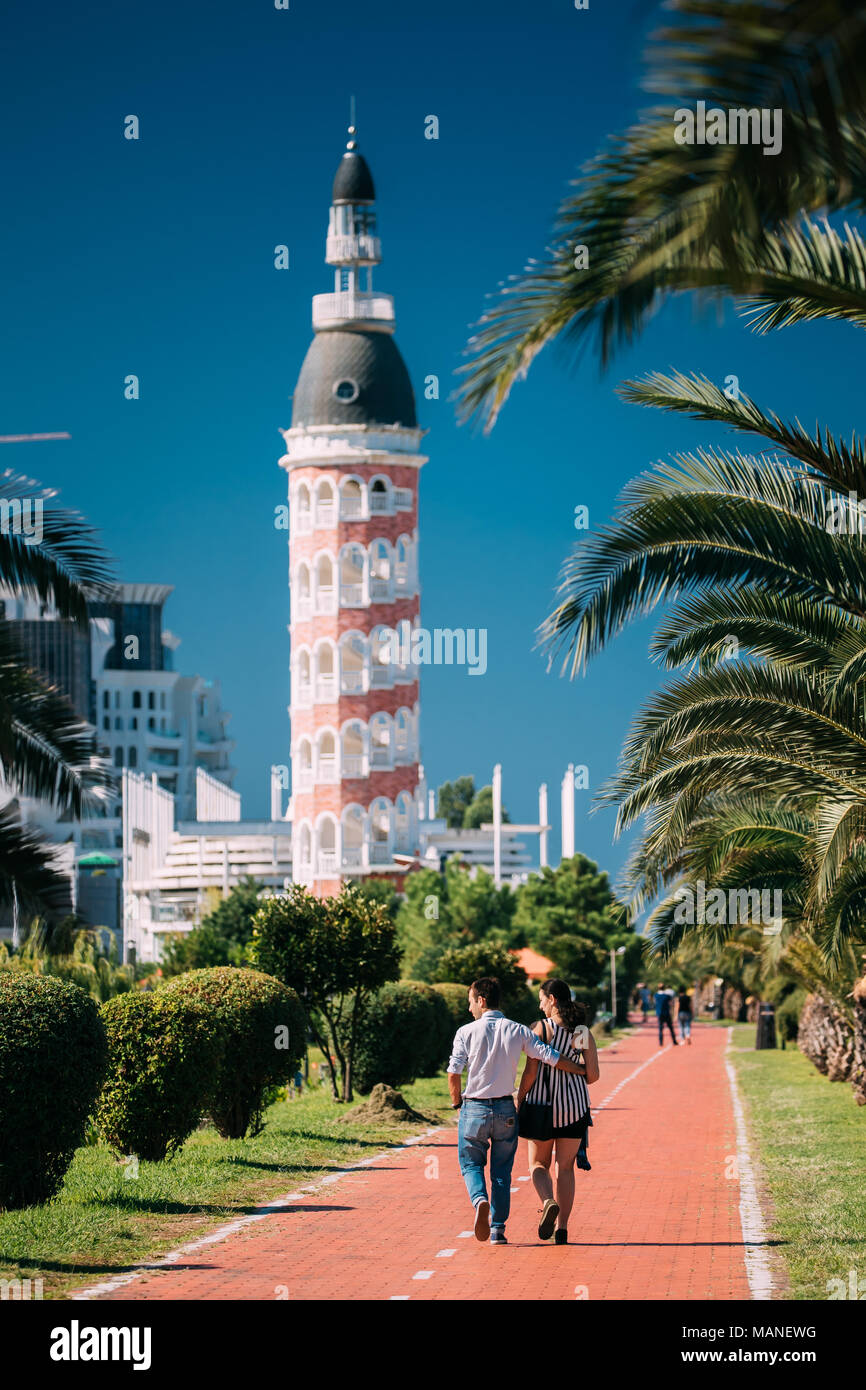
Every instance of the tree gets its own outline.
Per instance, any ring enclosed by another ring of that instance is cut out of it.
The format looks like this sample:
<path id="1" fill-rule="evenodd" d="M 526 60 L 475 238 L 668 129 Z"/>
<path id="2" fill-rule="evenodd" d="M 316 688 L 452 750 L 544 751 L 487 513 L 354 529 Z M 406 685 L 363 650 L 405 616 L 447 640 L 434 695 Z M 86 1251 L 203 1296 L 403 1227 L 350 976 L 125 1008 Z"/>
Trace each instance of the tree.
<path id="1" fill-rule="evenodd" d="M 173 934 L 166 944 L 161 963 L 164 975 L 168 977 L 196 969 L 242 964 L 246 947 L 252 937 L 252 922 L 260 904 L 261 884 L 251 876 L 246 876 L 231 889 L 191 932 Z"/>
<path id="2" fill-rule="evenodd" d="M 437 977 L 444 982 L 465 984 L 467 990 L 474 980 L 486 976 L 498 979 L 502 990 L 501 1009 L 506 1016 L 526 1024 L 534 1022 L 539 1016 L 537 998 L 529 987 L 525 973 L 513 955 L 505 947 L 485 942 L 480 942 L 446 950 L 439 959 Z"/>
<path id="3" fill-rule="evenodd" d="M 491 875 L 481 868 L 471 871 L 456 857 L 450 857 L 446 863 L 444 874 L 424 868 L 407 877 L 404 900 L 398 912 L 399 939 L 404 952 L 403 971 L 406 976 L 427 980 L 434 979 L 441 954 L 446 948 L 481 940 L 490 940 L 509 945 L 513 944 L 511 923 L 515 905 L 514 895 L 507 884 L 497 888 Z"/>
<path id="4" fill-rule="evenodd" d="M 477 829 L 483 824 L 490 824 L 493 820 L 493 788 L 489 785 L 480 789 L 475 795 L 464 813 L 463 828 L 468 829 Z M 502 821 L 507 823 L 510 819 L 507 811 L 503 805 L 502 810 Z"/>
<path id="5" fill-rule="evenodd" d="M 352 1100 L 352 1075 L 357 1038 L 371 995 L 383 984 L 398 977 L 400 958 L 395 926 L 382 904 L 367 899 L 350 883 L 334 898 L 318 899 L 300 885 L 293 885 L 286 894 L 266 899 L 256 912 L 248 955 L 253 964 L 295 990 L 303 1002 L 315 1042 L 321 1048 L 330 1072 L 334 1099 Z"/>
<path id="6" fill-rule="evenodd" d="M 437 817 L 444 818 L 448 827 L 454 829 L 461 828 L 464 823 L 464 816 L 475 795 L 474 779 L 470 776 L 459 777 L 454 783 L 447 782 L 440 786 L 437 796 Z"/>

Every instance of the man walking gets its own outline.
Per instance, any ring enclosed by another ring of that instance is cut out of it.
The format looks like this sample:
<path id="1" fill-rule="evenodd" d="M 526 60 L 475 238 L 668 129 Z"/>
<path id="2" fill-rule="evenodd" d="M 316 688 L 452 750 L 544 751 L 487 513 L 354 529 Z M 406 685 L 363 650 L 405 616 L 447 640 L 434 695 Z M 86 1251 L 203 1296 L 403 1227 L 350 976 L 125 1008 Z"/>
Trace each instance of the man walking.
<path id="1" fill-rule="evenodd" d="M 452 1108 L 459 1109 L 458 1142 L 459 1163 L 475 1213 L 474 1234 L 478 1240 L 506 1244 L 505 1226 L 510 1210 L 511 1173 L 518 1140 L 517 1113 L 513 1099 L 518 1061 L 523 1053 L 567 1071 L 584 1074 L 583 1064 L 574 1063 L 543 1042 L 528 1028 L 504 1017 L 499 1007 L 501 990 L 497 979 L 482 976 L 469 987 L 468 1008 L 475 1021 L 460 1028 L 455 1035 L 448 1071 Z M 489 1146 L 491 1191 L 489 1200 L 484 1174 Z M 461 1075 L 467 1070 L 466 1094 L 461 1099 Z"/>
<path id="2" fill-rule="evenodd" d="M 662 981 L 655 995 L 655 1009 L 658 1023 L 659 1041 L 659 1047 L 663 1047 L 663 1030 L 666 1023 L 670 1033 L 673 1045 L 677 1047 L 677 1041 L 673 1023 L 672 1009 L 675 996 L 673 989 L 668 989 Z"/>

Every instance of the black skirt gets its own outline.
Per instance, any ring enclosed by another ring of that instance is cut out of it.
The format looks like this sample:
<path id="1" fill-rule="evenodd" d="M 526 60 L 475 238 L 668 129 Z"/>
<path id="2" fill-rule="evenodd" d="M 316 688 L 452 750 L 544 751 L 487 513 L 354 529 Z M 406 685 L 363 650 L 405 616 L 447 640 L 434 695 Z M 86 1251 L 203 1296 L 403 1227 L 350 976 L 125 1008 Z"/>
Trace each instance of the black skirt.
<path id="1" fill-rule="evenodd" d="M 591 1122 L 588 1110 L 579 1120 L 569 1125 L 553 1129 L 551 1137 L 554 1139 L 561 1138 L 566 1138 L 585 1139 L 588 1127 Z"/>

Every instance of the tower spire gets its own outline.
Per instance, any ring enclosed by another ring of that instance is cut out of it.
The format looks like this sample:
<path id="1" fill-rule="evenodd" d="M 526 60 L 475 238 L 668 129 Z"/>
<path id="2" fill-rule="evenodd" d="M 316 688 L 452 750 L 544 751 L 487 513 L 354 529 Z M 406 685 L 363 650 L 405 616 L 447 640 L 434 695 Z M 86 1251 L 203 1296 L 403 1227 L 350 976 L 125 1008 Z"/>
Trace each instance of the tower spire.
<path id="1" fill-rule="evenodd" d="M 334 267 L 334 293 L 315 296 L 313 302 L 313 325 L 315 330 L 347 327 L 394 333 L 393 301 L 390 295 L 373 292 L 373 268 L 381 263 L 381 244 L 376 227 L 375 190 L 372 175 L 365 159 L 358 149 L 354 119 L 354 96 L 351 100 L 352 122 L 348 128 L 349 139 L 334 178 L 326 246 L 326 263 Z"/>

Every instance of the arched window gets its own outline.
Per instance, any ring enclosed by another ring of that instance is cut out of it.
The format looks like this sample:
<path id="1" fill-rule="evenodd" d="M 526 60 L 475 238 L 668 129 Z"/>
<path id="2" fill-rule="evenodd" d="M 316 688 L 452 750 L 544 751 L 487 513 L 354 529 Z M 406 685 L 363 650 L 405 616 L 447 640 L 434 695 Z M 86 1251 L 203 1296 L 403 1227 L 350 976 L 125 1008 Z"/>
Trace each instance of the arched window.
<path id="1" fill-rule="evenodd" d="M 404 763 L 411 761 L 410 754 L 410 715 L 406 709 L 400 709 L 395 717 L 394 736 L 395 762 Z"/>
<path id="2" fill-rule="evenodd" d="M 316 778 L 317 782 L 333 782 L 337 780 L 336 754 L 336 744 L 333 732 L 326 730 L 318 736 Z"/>
<path id="3" fill-rule="evenodd" d="M 299 704 L 309 704 L 312 698 L 311 661 L 309 651 L 302 649 L 298 654 L 296 661 L 297 681 L 296 699 Z"/>
<path id="4" fill-rule="evenodd" d="M 360 720 L 356 720 L 345 726 L 342 735 L 342 747 L 341 768 L 342 776 L 346 778 L 353 777 L 362 777 L 366 775 L 364 748 L 364 729 Z"/>
<path id="5" fill-rule="evenodd" d="M 312 785 L 313 779 L 312 746 L 309 739 L 305 738 L 300 741 L 297 751 L 297 765 L 296 780 L 299 788 L 308 788 Z"/>
<path id="6" fill-rule="evenodd" d="M 366 640 L 361 633 L 351 633 L 343 636 L 340 643 L 341 692 L 345 694 L 361 693 L 366 689 L 365 672 Z"/>
<path id="7" fill-rule="evenodd" d="M 411 849 L 410 839 L 411 835 L 411 799 L 407 792 L 401 792 L 396 799 L 395 808 L 395 847 L 398 852 L 409 853 Z"/>
<path id="8" fill-rule="evenodd" d="M 316 693 L 315 697 L 318 702 L 330 702 L 336 698 L 336 674 L 335 651 L 333 643 L 329 641 L 321 641 L 316 649 Z"/>
<path id="9" fill-rule="evenodd" d="M 392 659 L 394 655 L 394 648 L 399 645 L 396 640 L 397 635 L 393 630 L 383 626 L 375 628 L 371 634 L 370 643 L 371 654 L 370 669 L 370 683 L 372 688 L 390 688 L 393 684 L 393 676 Z"/>
<path id="10" fill-rule="evenodd" d="M 318 828 L 318 872 L 320 876 L 333 876 L 337 871 L 337 837 L 336 822 L 333 816 L 327 815 L 322 818 Z"/>
<path id="11" fill-rule="evenodd" d="M 119 746 L 115 748 L 114 759 L 114 766 L 121 769 L 123 765 L 123 748 Z"/>
<path id="12" fill-rule="evenodd" d="M 391 857 L 391 806 L 386 798 L 378 798 L 372 804 L 370 810 L 370 854 L 372 863 L 382 863 L 389 862 Z"/>
<path id="13" fill-rule="evenodd" d="M 295 616 L 298 620 L 309 618 L 312 612 L 310 566 L 304 562 L 298 566 L 296 574 L 295 592 L 293 596 Z"/>
<path id="14" fill-rule="evenodd" d="M 298 839 L 299 863 L 303 866 L 309 868 L 312 862 L 312 835 L 310 826 L 306 822 L 301 825 Z"/>
<path id="15" fill-rule="evenodd" d="M 127 765 L 131 768 L 137 768 L 137 748 L 134 746 L 130 746 L 128 750 L 128 761 Z"/>
<path id="16" fill-rule="evenodd" d="M 344 607 L 354 607 L 363 606 L 365 601 L 364 590 L 366 552 L 360 544 L 352 543 L 342 548 L 340 560 L 340 604 Z"/>
<path id="17" fill-rule="evenodd" d="M 392 722 L 390 716 L 385 713 L 376 713 L 370 721 L 370 761 L 372 767 L 390 767 L 392 763 Z"/>
<path id="18" fill-rule="evenodd" d="M 411 572 L 411 543 L 408 537 L 400 536 L 397 541 L 394 571 L 395 577 L 395 584 L 398 589 L 409 589 Z"/>
<path id="19" fill-rule="evenodd" d="M 370 550 L 371 573 L 370 578 L 370 601 L 388 601 L 391 596 L 391 554 L 389 545 L 385 540 L 380 539 L 371 543 Z"/>
<path id="20" fill-rule="evenodd" d="M 360 482 L 356 479 L 350 478 L 342 483 L 340 491 L 340 513 L 341 519 L 354 519 L 363 517 L 363 494 Z"/>
<path id="21" fill-rule="evenodd" d="M 316 527 L 329 527 L 333 525 L 336 519 L 335 496 L 333 484 L 328 480 L 321 480 L 318 485 L 316 492 Z"/>
<path id="22" fill-rule="evenodd" d="M 391 511 L 390 485 L 387 479 L 377 478 L 371 484 L 369 492 L 370 514 L 385 514 Z"/>
<path id="23" fill-rule="evenodd" d="M 316 600 L 315 604 L 316 612 L 320 614 L 326 614 L 333 613 L 336 609 L 336 594 L 334 586 L 334 566 L 331 557 L 327 554 L 321 554 L 316 561 Z"/>
<path id="24" fill-rule="evenodd" d="M 301 482 L 298 487 L 296 495 L 296 504 L 295 529 L 300 533 L 309 533 L 312 529 L 312 507 L 310 490 L 306 482 Z"/>
<path id="25" fill-rule="evenodd" d="M 361 866 L 363 859 L 364 829 L 362 808 L 358 806 L 350 806 L 344 811 L 342 819 L 342 859 L 345 867 L 354 867 Z"/>

